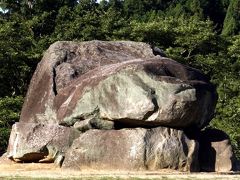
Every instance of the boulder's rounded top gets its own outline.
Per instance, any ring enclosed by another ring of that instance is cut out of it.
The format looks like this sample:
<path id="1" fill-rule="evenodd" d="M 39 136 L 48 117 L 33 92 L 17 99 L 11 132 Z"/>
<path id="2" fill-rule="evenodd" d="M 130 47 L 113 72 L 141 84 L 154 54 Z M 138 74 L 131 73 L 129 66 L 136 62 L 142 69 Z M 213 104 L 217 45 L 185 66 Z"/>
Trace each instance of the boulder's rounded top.
<path id="1" fill-rule="evenodd" d="M 76 48 L 80 50 L 81 49 L 88 50 L 90 53 L 92 49 L 93 50 L 97 52 L 98 51 L 100 51 L 100 54 L 103 55 L 108 52 L 110 53 L 114 53 L 114 52 L 118 54 L 124 53 L 126 56 L 131 54 L 133 56 L 131 57 L 146 58 L 150 58 L 155 56 L 152 48 L 150 45 L 142 42 L 126 41 L 107 41 L 93 40 L 91 41 L 85 41 L 81 42 L 73 41 L 58 41 L 54 43 L 49 47 L 48 51 L 54 51 L 65 50 L 69 49 L 70 50 L 74 50 Z"/>

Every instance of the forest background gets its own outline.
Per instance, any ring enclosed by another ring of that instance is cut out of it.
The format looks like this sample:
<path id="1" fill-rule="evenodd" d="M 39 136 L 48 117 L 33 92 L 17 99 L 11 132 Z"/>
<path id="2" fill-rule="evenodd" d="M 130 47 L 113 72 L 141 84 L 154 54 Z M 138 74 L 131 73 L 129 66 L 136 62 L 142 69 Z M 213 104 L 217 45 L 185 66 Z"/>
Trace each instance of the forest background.
<path id="1" fill-rule="evenodd" d="M 103 0 L 99 2 L 92 0 L 0 0 L 0 154 L 5 153 L 12 124 L 18 121 L 24 97 L 33 73 L 44 52 L 53 42 L 63 40 L 77 41 L 100 40 L 122 40 L 143 41 L 163 49 L 168 57 L 201 70 L 210 77 L 212 82 L 216 85 L 218 94 L 218 103 L 216 109 L 215 117 L 209 126 L 221 129 L 228 133 L 232 141 L 237 157 L 240 158 L 240 36 L 240 0 L 126 0 Z"/>

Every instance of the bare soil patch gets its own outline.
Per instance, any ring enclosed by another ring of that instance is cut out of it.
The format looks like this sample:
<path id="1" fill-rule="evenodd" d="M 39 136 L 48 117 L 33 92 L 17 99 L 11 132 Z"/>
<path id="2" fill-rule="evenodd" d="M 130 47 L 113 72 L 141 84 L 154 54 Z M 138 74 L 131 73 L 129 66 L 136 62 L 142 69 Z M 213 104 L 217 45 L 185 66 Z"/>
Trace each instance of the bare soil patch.
<path id="1" fill-rule="evenodd" d="M 104 180 L 111 179 L 155 179 L 174 180 L 183 179 L 187 180 L 194 179 L 201 180 L 205 179 L 224 180 L 240 180 L 240 173 L 182 173 L 177 171 L 167 170 L 169 169 L 158 171 L 106 171 L 88 170 L 78 171 L 62 169 L 57 167 L 53 164 L 39 163 L 14 163 L 10 161 L 6 161 L 0 160 L 0 179 L 106 179 Z"/>

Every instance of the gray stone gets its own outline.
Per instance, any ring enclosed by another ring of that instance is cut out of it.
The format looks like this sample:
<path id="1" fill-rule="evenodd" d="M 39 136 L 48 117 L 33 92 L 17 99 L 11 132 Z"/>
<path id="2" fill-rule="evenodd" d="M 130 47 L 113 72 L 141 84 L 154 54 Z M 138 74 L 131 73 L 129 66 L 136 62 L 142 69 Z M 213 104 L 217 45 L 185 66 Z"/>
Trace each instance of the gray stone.
<path id="1" fill-rule="evenodd" d="M 95 118 L 88 118 L 90 119 L 87 119 L 80 121 L 75 122 L 74 126 L 73 124 L 73 127 L 82 132 L 84 132 L 90 129 L 103 129 L 107 130 L 116 128 L 114 127 L 114 123 L 115 122 L 106 120 L 102 120 Z"/>
<path id="2" fill-rule="evenodd" d="M 64 41 L 62 42 L 57 42 L 51 45 L 45 53 L 43 58 L 39 64 L 32 78 L 25 100 L 21 114 L 20 122 L 46 123 L 55 123 L 57 122 L 55 110 L 53 108 L 53 102 L 54 98 L 62 88 L 66 87 L 77 78 L 89 71 L 97 67 L 121 62 L 138 58 L 149 58 L 154 57 L 152 50 L 149 45 L 143 43 L 126 41 L 112 42 L 97 41 L 81 42 L 71 42 Z"/>
<path id="3" fill-rule="evenodd" d="M 230 141 L 228 135 L 224 132 L 220 130 L 216 129 L 207 129 L 201 132 L 200 140 L 200 144 L 199 159 L 201 171 L 214 172 L 227 172 L 237 170 L 237 161 L 234 155 Z"/>
<path id="4" fill-rule="evenodd" d="M 8 149 L 7 154 L 8 158 L 10 158 L 16 161 L 31 162 L 54 162 L 55 159 L 59 159 L 58 155 L 59 156 L 64 156 L 65 151 L 70 147 L 74 139 L 79 136 L 80 133 L 72 128 L 51 124 L 22 123 L 15 123 L 12 128 L 11 134 L 10 136 Z"/>
<path id="5" fill-rule="evenodd" d="M 134 127 L 141 126 L 148 127 L 165 126 L 177 128 L 183 128 L 194 125 L 200 128 L 204 127 L 211 119 L 213 114 L 216 101 L 216 95 L 215 88 L 208 81 L 205 76 L 198 71 L 182 65 L 174 61 L 167 59 L 161 59 L 155 58 L 146 60 L 134 60 L 116 64 L 103 66 L 90 71 L 77 79 L 59 92 L 54 101 L 54 109 L 56 109 L 57 119 L 60 124 L 71 126 L 78 121 L 91 118 L 93 116 L 101 120 L 107 120 L 116 122 L 124 127 Z"/>
<path id="6" fill-rule="evenodd" d="M 36 70 L 31 81 L 21 114 L 20 122 L 47 123 L 53 123 L 73 126 L 76 121 L 88 119 L 94 116 L 100 120 L 116 121 L 127 124 L 130 126 L 144 126 L 155 127 L 160 125 L 179 128 L 195 125 L 201 128 L 208 124 L 212 117 L 216 101 L 216 94 L 215 89 L 208 79 L 200 71 L 180 64 L 172 60 L 158 56 L 154 56 L 153 51 L 150 46 L 144 43 L 125 41 L 115 42 L 92 41 L 79 43 L 71 42 L 57 42 L 50 46 Z"/>
<path id="7" fill-rule="evenodd" d="M 90 123 L 91 118 L 87 119 L 81 121 L 77 121 L 73 126 L 73 127 L 82 132 L 84 132 L 90 129 L 92 129 L 92 127 Z"/>
<path id="8" fill-rule="evenodd" d="M 80 135 L 80 137 L 74 141 L 70 149 L 66 152 L 66 156 L 63 164 L 63 168 L 68 168 L 81 170 L 85 169 L 106 170 L 157 170 L 166 168 L 184 171 L 198 171 L 198 143 L 195 141 L 187 138 L 182 131 L 169 128 L 159 127 L 157 128 L 149 129 L 139 128 L 115 130 L 90 130 Z"/>

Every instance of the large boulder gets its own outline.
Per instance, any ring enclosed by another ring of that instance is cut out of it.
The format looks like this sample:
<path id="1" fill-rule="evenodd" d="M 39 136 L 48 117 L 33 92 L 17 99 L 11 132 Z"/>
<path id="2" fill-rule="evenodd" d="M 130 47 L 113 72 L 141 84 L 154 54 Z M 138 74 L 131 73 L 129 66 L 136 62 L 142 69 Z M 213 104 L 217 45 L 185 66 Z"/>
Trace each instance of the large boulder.
<path id="1" fill-rule="evenodd" d="M 78 43 L 74 42 L 57 42 L 50 46 L 36 70 L 31 81 L 21 114 L 20 121 L 14 125 L 11 133 L 7 155 L 11 159 L 22 162 L 54 162 L 59 165 L 63 164 L 63 168 L 114 170 L 118 169 L 127 170 L 156 170 L 166 168 L 188 171 L 195 171 L 199 170 L 198 160 L 203 171 L 228 171 L 233 170 L 232 150 L 228 139 L 216 141 L 210 139 L 215 137 L 215 133 L 204 131 L 199 138 L 197 133 L 209 123 L 213 116 L 217 98 L 215 87 L 210 83 L 208 78 L 199 70 L 186 66 L 167 58 L 161 57 L 157 50 L 144 43 L 131 42 L 127 41 L 115 42 L 91 41 Z M 198 159 L 198 142 L 200 138 L 200 159 Z M 220 161 L 224 161 L 226 165 L 221 165 Z M 206 155 L 201 151 L 207 152 L 211 156 Z M 213 148 L 216 154 L 211 153 Z"/>
<path id="2" fill-rule="evenodd" d="M 66 152 L 66 156 L 63 164 L 63 168 L 72 168 L 80 170 L 87 169 L 110 170 L 157 170 L 166 168 L 183 171 L 198 171 L 198 144 L 196 141 L 188 139 L 181 130 L 177 130 L 169 128 L 159 127 L 157 128 L 147 129 L 141 128 L 114 130 L 90 130 L 80 135 L 73 143 L 70 149 Z"/>
<path id="3" fill-rule="evenodd" d="M 193 125 L 200 128 L 205 126 L 211 120 L 214 110 L 216 99 L 215 88 L 208 81 L 206 77 L 197 70 L 184 66 L 170 59 L 156 58 L 145 60 L 139 59 L 116 64 L 103 66 L 90 71 L 77 79 L 66 87 L 59 91 L 54 100 L 54 107 L 59 123 L 71 126 L 80 121 L 94 117 L 103 120 L 108 120 L 113 121 L 125 127 L 147 126 L 148 127 L 165 126 L 179 128 L 185 128 Z"/>
<path id="4" fill-rule="evenodd" d="M 203 131 L 202 130 L 200 137 L 200 145 L 199 156 L 199 160 L 201 171 L 214 172 L 227 172 L 237 170 L 237 162 L 235 157 L 233 151 L 228 135 L 224 132 L 220 130 L 216 129 L 207 129 Z"/>
<path id="5" fill-rule="evenodd" d="M 76 122 L 92 118 L 114 121 L 119 125 L 125 124 L 129 127 L 143 126 L 147 127 L 166 126 L 179 128 L 183 128 L 194 125 L 200 128 L 204 127 L 211 119 L 213 114 L 216 101 L 216 95 L 214 86 L 210 83 L 207 77 L 197 70 L 180 64 L 172 60 L 158 56 L 154 57 L 152 50 L 148 44 L 132 42 L 109 42 L 93 41 L 91 42 L 76 43 L 68 42 L 60 42 L 53 44 L 45 54 L 34 75 L 30 85 L 22 111 L 20 122 L 56 123 L 69 126 L 73 126 Z"/>
<path id="6" fill-rule="evenodd" d="M 116 63 L 138 58 L 148 58 L 155 57 L 150 46 L 144 43 L 130 42 L 113 42 L 93 41 L 88 42 L 83 42 L 79 43 L 75 42 L 57 42 L 51 45 L 45 53 L 43 58 L 39 64 L 32 78 L 21 113 L 20 122 L 56 123 L 56 114 L 53 108 L 53 102 L 54 98 L 62 88 L 67 86 L 75 79 L 87 72 L 97 67 Z"/>
<path id="7" fill-rule="evenodd" d="M 74 139 L 78 137 L 80 133 L 76 129 L 52 124 L 24 123 L 15 123 L 12 128 L 11 134 L 10 136 L 7 156 L 12 159 L 16 161 L 29 162 L 52 162 L 56 161 L 56 163 L 60 165 L 64 157 L 64 154 L 68 149 L 71 145 Z"/>

